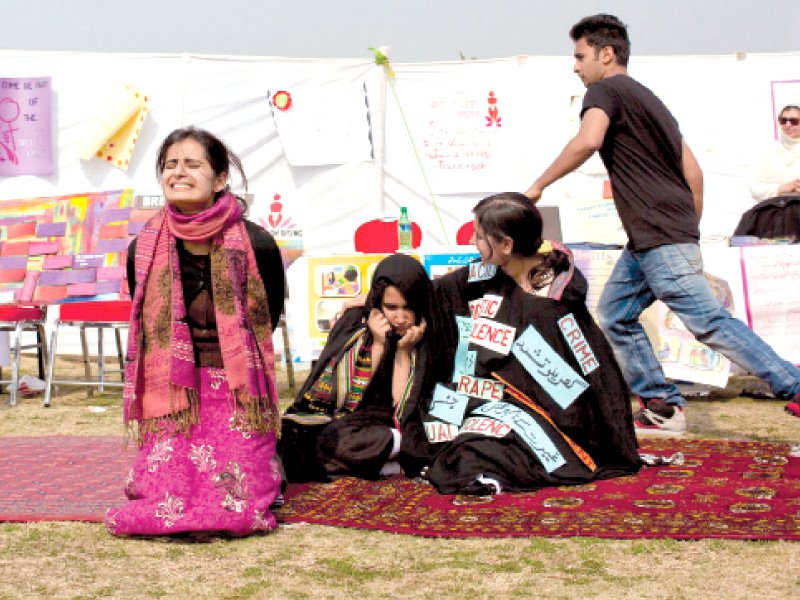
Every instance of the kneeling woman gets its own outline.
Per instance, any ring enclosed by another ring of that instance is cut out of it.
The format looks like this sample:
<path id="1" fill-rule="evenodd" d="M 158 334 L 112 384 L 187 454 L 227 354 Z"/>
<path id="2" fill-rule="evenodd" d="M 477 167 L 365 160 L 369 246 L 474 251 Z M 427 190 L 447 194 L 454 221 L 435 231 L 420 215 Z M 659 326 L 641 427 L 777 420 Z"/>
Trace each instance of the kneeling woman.
<path id="1" fill-rule="evenodd" d="M 335 325 L 317 363 L 283 418 L 280 452 L 288 481 L 329 480 L 348 475 L 369 479 L 400 472 L 400 466 L 411 476 L 417 475 L 428 460 L 428 448 L 421 422 L 421 400 L 432 384 L 430 344 L 431 334 L 431 283 L 421 263 L 410 257 L 397 253 L 384 259 L 377 265 L 365 306 L 348 308 Z"/>
<path id="2" fill-rule="evenodd" d="M 279 250 L 270 233 L 243 218 L 243 206 L 225 185 L 233 165 L 247 184 L 239 159 L 220 140 L 205 130 L 186 128 L 173 131 L 160 146 L 156 165 L 167 205 L 148 222 L 128 249 L 128 278 L 133 298 L 127 349 L 124 397 L 125 422 L 135 429 L 140 446 L 125 489 L 130 502 L 106 513 L 107 528 L 117 535 L 156 535 L 216 530 L 237 536 L 277 527 L 269 508 L 279 492 L 280 476 L 275 450 L 279 418 L 275 381 L 272 333 L 282 311 L 285 293 L 283 268 Z"/>
<path id="3" fill-rule="evenodd" d="M 482 260 L 436 280 L 436 302 L 454 368 L 448 384 L 437 386 L 425 424 L 431 442 L 440 449 L 425 475 L 441 493 L 483 494 L 526 490 L 550 485 L 575 484 L 637 472 L 640 465 L 632 419 L 629 391 L 607 341 L 585 307 L 587 282 L 574 266 L 569 249 L 541 240 L 543 222 L 538 211 L 523 194 L 505 193 L 485 198 L 474 208 L 474 240 Z"/>

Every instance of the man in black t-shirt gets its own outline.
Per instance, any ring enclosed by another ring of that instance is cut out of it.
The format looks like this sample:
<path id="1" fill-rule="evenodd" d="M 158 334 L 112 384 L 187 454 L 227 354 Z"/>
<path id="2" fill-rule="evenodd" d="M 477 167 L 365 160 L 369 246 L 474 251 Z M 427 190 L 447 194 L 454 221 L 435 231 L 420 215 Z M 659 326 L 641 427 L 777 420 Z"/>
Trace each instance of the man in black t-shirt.
<path id="1" fill-rule="evenodd" d="M 765 380 L 777 397 L 789 400 L 786 411 L 800 417 L 800 369 L 781 358 L 743 323 L 731 316 L 714 296 L 703 275 L 698 225 L 703 203 L 703 176 L 699 164 L 683 139 L 677 121 L 654 94 L 626 73 L 630 47 L 626 26 L 613 16 L 601 14 L 582 19 L 569 32 L 575 44 L 575 72 L 587 87 L 582 109 L 580 130 L 525 194 L 536 203 L 546 187 L 584 163 L 595 151 L 599 151 L 610 177 L 616 208 L 629 240 L 603 291 L 598 308 L 601 327 L 607 335 L 627 381 L 642 405 L 634 417 L 637 431 L 660 435 L 680 435 L 686 432 L 685 401 L 676 386 L 667 380 L 638 318 L 657 298 L 667 304 L 696 338 Z"/>

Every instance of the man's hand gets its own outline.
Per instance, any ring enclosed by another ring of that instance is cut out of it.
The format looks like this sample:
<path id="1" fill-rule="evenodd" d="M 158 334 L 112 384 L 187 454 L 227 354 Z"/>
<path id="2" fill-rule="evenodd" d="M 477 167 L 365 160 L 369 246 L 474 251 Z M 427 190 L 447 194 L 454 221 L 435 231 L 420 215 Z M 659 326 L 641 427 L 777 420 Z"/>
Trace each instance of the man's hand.
<path id="1" fill-rule="evenodd" d="M 536 204 L 542 196 L 543 190 L 534 184 L 523 194 L 531 200 L 533 204 Z"/>

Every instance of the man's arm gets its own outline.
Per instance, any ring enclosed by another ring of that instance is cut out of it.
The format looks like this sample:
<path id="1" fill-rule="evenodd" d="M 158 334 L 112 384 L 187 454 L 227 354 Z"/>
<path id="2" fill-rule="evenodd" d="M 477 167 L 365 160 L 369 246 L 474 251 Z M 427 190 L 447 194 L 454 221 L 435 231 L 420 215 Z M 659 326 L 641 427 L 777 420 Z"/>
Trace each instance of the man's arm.
<path id="1" fill-rule="evenodd" d="M 606 113 L 601 108 L 590 108 L 584 113 L 579 131 L 574 138 L 570 140 L 559 155 L 549 167 L 542 173 L 525 193 L 533 202 L 538 201 L 545 188 L 581 165 L 596 151 L 601 147 L 610 122 Z"/>
<path id="2" fill-rule="evenodd" d="M 689 147 L 683 139 L 682 144 L 682 168 L 683 174 L 690 188 L 693 197 L 698 219 L 698 222 L 702 216 L 703 206 L 703 173 L 694 155 Z"/>

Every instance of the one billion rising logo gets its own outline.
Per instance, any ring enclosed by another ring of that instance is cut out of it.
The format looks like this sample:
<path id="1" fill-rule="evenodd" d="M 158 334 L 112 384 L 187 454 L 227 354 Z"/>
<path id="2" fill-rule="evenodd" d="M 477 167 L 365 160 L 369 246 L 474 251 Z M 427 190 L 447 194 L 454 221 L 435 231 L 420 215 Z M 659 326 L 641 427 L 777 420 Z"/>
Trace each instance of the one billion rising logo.
<path id="1" fill-rule="evenodd" d="M 486 117 L 487 122 L 485 127 L 490 127 L 493 125 L 497 127 L 501 127 L 501 118 L 499 115 L 499 109 L 497 105 L 498 101 L 493 91 L 490 91 L 487 101 L 488 103 L 488 114 Z"/>

